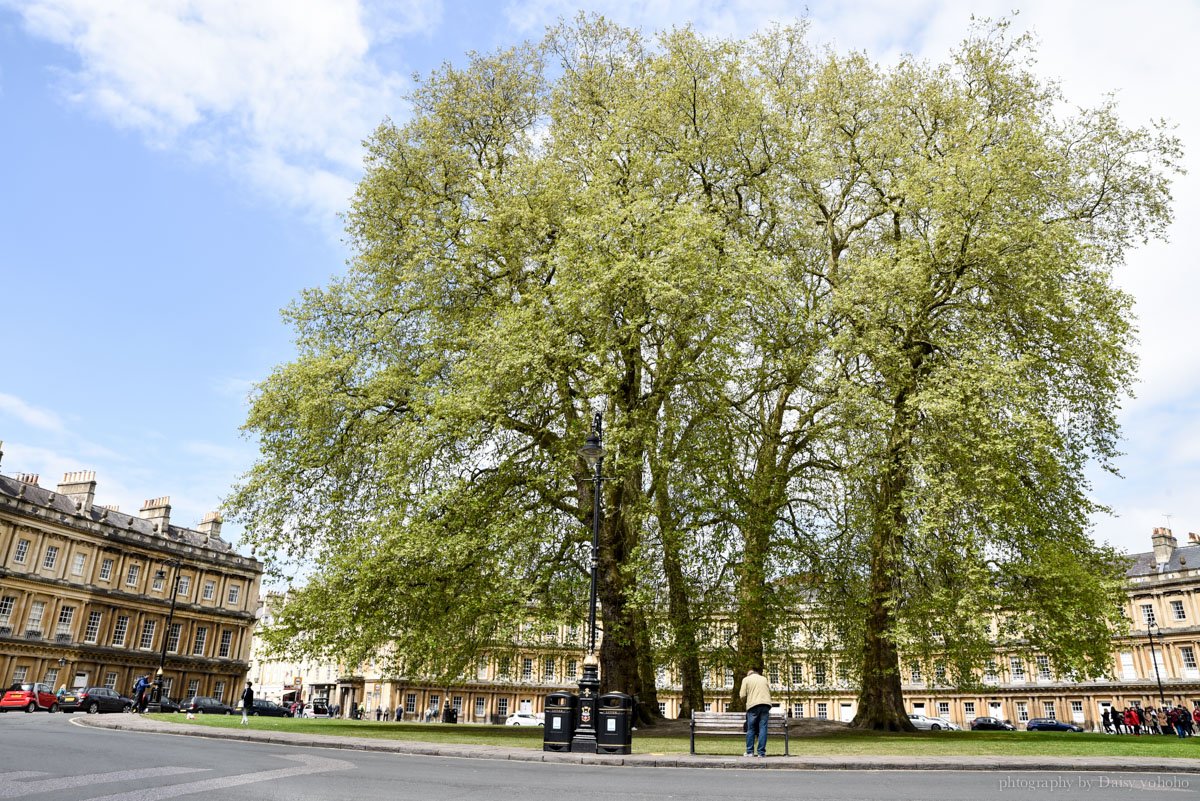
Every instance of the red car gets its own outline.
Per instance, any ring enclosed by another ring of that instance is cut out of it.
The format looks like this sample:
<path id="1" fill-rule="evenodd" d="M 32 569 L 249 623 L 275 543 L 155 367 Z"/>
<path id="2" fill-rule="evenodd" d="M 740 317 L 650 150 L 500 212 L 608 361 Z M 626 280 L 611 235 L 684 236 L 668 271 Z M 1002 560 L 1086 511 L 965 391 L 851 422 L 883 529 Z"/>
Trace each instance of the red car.
<path id="1" fill-rule="evenodd" d="M 58 708 L 57 697 L 50 686 L 40 683 L 14 683 L 5 693 L 0 702 L 0 711 L 5 711 L 21 709 L 28 713 L 41 709 L 50 712 L 56 712 Z"/>

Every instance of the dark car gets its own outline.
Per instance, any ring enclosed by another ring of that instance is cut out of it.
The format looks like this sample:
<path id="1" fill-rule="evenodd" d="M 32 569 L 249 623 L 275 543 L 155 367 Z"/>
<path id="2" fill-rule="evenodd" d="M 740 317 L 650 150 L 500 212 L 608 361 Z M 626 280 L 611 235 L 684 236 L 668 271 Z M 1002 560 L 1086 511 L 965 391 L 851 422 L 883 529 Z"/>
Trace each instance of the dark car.
<path id="1" fill-rule="evenodd" d="M 165 713 L 174 712 L 180 712 L 182 704 L 179 700 L 170 698 L 169 696 L 163 695 L 160 700 L 160 711 Z"/>
<path id="2" fill-rule="evenodd" d="M 250 716 L 292 717 L 290 711 L 284 707 L 272 701 L 264 699 L 255 699 L 252 708 L 249 712 Z"/>
<path id="3" fill-rule="evenodd" d="M 974 731 L 982 730 L 1005 731 L 1014 731 L 1015 727 L 1009 722 L 992 717 L 978 717 L 971 721 L 970 728 Z"/>
<path id="4" fill-rule="evenodd" d="M 62 712 L 67 713 L 83 711 L 89 714 L 117 712 L 127 712 L 131 710 L 134 703 L 132 699 L 121 695 L 114 690 L 104 687 L 89 687 L 87 688 L 70 690 L 63 694 L 59 702 L 59 706 Z"/>
<path id="5" fill-rule="evenodd" d="M 1028 721 L 1026 725 L 1026 731 L 1052 731 L 1075 732 L 1083 732 L 1084 728 L 1076 724 L 1070 723 L 1049 718 L 1033 718 Z"/>
<path id="6" fill-rule="evenodd" d="M 180 711 L 186 712 L 192 714 L 218 714 L 231 715 L 235 712 L 231 707 L 212 697 L 200 696 L 193 696 L 185 701 L 181 706 Z"/>

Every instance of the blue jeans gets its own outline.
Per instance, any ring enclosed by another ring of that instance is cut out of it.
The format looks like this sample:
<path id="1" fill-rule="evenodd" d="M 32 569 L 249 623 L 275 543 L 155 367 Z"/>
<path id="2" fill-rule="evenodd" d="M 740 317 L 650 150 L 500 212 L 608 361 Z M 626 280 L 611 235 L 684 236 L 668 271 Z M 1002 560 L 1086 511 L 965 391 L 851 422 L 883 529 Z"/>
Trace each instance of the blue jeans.
<path id="1" fill-rule="evenodd" d="M 771 706 L 767 704 L 759 704 L 747 710 L 746 715 L 746 753 L 751 754 L 755 752 L 755 740 L 757 737 L 757 753 L 761 756 L 765 756 L 768 731 L 768 719 Z"/>

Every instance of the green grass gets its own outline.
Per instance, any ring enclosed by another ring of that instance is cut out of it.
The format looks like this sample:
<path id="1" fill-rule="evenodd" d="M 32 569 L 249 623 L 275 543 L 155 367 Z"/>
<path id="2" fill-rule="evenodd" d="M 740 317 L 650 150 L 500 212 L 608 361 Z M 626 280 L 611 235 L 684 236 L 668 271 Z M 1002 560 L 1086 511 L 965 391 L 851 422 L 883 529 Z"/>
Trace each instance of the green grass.
<path id="1" fill-rule="evenodd" d="M 1188 738 L 1040 732 L 921 732 L 910 735 L 837 730 L 821 736 L 792 736 L 791 755 L 820 756 L 1020 756 L 1173 757 L 1200 758 L 1200 737 Z M 251 718 L 248 729 L 436 743 L 448 743 L 541 749 L 542 728 L 475 725 L 454 725 L 313 719 L 267 718 Z M 689 737 L 675 726 L 668 732 L 642 730 L 634 733 L 633 752 L 644 754 L 686 754 L 689 750 Z M 713 755 L 736 755 L 742 753 L 744 742 L 740 736 L 709 736 L 697 737 L 697 753 Z M 193 723 L 220 728 L 241 729 L 240 716 L 199 716 Z M 771 735 L 768 754 L 782 754 L 782 738 Z M 186 722 L 182 715 L 163 714 L 150 717 L 171 722 Z"/>

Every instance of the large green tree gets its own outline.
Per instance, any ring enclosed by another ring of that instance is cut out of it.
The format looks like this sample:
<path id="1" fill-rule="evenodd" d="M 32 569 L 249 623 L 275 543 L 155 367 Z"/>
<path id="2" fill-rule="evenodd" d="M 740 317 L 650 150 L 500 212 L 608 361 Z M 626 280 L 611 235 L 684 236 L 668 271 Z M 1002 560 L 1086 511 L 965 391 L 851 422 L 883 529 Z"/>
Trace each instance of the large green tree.
<path id="1" fill-rule="evenodd" d="M 530 618 L 584 620 L 591 497 L 587 470 L 576 455 L 594 411 L 603 411 L 607 449 L 599 562 L 603 685 L 637 694 L 654 709 L 655 669 L 667 660 L 680 671 L 686 708 L 702 703 L 703 619 L 729 615 L 736 629 L 721 660 L 741 676 L 798 613 L 821 620 L 822 641 L 854 654 L 861 689 L 859 726 L 906 728 L 899 692 L 900 654 L 949 660 L 964 683 L 981 664 L 996 633 L 970 621 L 1003 620 L 1001 637 L 1042 648 L 1061 669 L 1097 673 L 1116 608 L 1114 555 L 1088 541 L 1087 464 L 1113 456 L 1116 407 L 1132 376 L 1129 300 L 1112 286 L 1110 271 L 1133 241 L 1161 233 L 1169 217 L 1166 177 L 1178 146 L 1169 136 L 1121 126 L 1111 106 L 1060 118 L 1058 93 L 1031 73 L 1026 42 L 1008 39 L 1004 24 L 979 29 L 944 66 L 907 61 L 885 70 L 861 56 L 813 55 L 800 27 L 774 29 L 747 41 L 710 41 L 685 28 L 648 41 L 602 20 L 582 19 L 551 31 L 543 41 L 445 67 L 419 83 L 408 123 L 385 122 L 368 141 L 367 169 L 347 221 L 356 255 L 345 277 L 307 294 L 287 312 L 297 328 L 299 355 L 260 384 L 247 425 L 263 453 L 230 502 L 275 574 L 302 578 L 270 635 L 281 648 L 354 660 L 384 651 L 394 671 L 453 677 L 511 639 Z"/>

